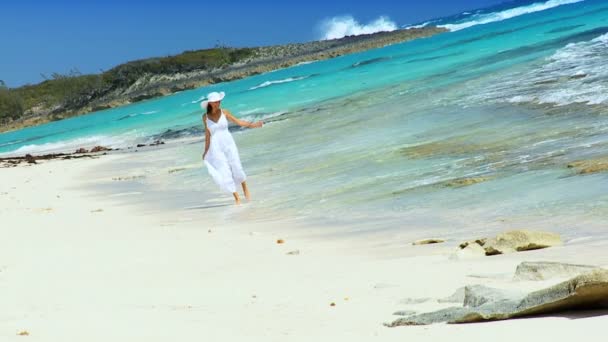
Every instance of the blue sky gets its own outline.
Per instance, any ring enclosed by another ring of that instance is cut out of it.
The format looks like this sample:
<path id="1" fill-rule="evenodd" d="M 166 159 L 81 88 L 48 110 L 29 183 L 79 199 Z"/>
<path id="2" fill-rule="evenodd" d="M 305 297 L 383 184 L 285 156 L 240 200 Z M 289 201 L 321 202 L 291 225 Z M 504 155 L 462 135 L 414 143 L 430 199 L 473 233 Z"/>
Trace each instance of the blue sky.
<path id="1" fill-rule="evenodd" d="M 7 0 L 0 3 L 0 29 L 2 33 L 0 56 L 0 79 L 12 87 L 42 81 L 41 74 L 65 73 L 74 67 L 84 73 L 95 73 L 130 60 L 174 54 L 184 51 L 212 47 L 218 41 L 231 46 L 249 46 L 268 45 L 315 40 L 320 37 L 320 23 L 325 19 L 343 15 L 351 15 L 361 23 L 367 23 L 383 15 L 388 17 L 400 26 L 504 2 L 504 0 L 383 0 L 365 1 L 324 0 L 272 1 L 268 0 L 196 1 L 173 0 L 169 1 L 148 0 L 120 1 L 115 0 L 97 1 Z"/>

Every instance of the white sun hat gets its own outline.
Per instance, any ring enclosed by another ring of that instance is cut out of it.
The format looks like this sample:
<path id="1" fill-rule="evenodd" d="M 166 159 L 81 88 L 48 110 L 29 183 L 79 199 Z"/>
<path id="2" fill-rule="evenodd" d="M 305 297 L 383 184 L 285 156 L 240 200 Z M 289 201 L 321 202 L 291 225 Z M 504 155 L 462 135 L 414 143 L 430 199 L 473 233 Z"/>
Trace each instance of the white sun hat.
<path id="1" fill-rule="evenodd" d="M 222 100 L 225 96 L 225 92 L 212 92 L 208 94 L 207 95 L 207 99 L 203 101 L 199 102 L 202 109 L 206 110 L 207 106 L 209 102 L 217 102 Z"/>

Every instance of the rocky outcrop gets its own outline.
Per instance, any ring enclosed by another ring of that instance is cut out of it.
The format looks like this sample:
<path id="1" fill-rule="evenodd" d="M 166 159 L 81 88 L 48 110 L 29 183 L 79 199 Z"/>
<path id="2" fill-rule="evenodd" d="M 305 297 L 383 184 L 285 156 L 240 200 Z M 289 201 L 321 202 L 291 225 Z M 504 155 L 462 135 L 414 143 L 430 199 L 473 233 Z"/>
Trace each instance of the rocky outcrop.
<path id="1" fill-rule="evenodd" d="M 196 88 L 212 84 L 231 81 L 292 66 L 300 63 L 327 59 L 349 54 L 382 47 L 419 38 L 427 37 L 448 31 L 444 28 L 424 27 L 345 37 L 341 39 L 252 48 L 253 53 L 250 57 L 231 64 L 209 69 L 203 65 L 193 70 L 154 74 L 146 73 L 130 84 L 92 94 L 84 94 L 68 104 L 50 106 L 40 104 L 26 110 L 24 116 L 0 127 L 0 131 L 13 130 L 100 110 L 112 108 L 135 102 L 166 95 L 179 91 Z"/>
<path id="2" fill-rule="evenodd" d="M 459 249 L 454 256 L 464 256 L 487 255 L 487 256 L 538 249 L 561 245 L 562 243 L 560 236 L 554 233 L 537 231 L 523 230 L 515 230 L 502 233 L 493 238 L 485 238 L 464 242 L 459 245 Z"/>
<path id="3" fill-rule="evenodd" d="M 433 312 L 420 314 L 398 319 L 386 325 L 390 327 L 414 325 L 422 325 L 445 322 L 450 323 L 466 323 L 499 320 L 537 315 L 558 313 L 575 309 L 587 309 L 608 308 L 608 270 L 596 269 L 550 287 L 529 293 L 525 293 L 488 288 L 483 286 L 470 286 L 465 288 L 465 296 L 461 307 L 453 307 Z"/>
<path id="4" fill-rule="evenodd" d="M 545 232 L 524 230 L 516 230 L 500 234 L 495 238 L 487 240 L 483 245 L 486 255 L 493 255 L 532 250 L 561 245 L 562 243 L 560 236 L 557 234 L 549 232 Z"/>

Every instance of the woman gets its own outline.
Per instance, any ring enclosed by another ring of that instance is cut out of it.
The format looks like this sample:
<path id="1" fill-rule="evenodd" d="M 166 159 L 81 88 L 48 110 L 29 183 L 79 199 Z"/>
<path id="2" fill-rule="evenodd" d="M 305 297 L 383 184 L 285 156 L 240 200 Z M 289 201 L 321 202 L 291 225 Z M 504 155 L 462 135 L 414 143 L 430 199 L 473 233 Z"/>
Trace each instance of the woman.
<path id="1" fill-rule="evenodd" d="M 225 92 L 212 92 L 207 95 L 207 100 L 201 102 L 201 108 L 206 111 L 202 119 L 205 130 L 205 149 L 202 157 L 210 175 L 222 190 L 232 193 L 234 197 L 236 204 L 240 204 L 240 199 L 236 189 L 237 184 L 241 184 L 246 199 L 250 201 L 250 195 L 245 181 L 246 177 L 241 164 L 237 147 L 228 129 L 228 120 L 240 126 L 253 128 L 262 127 L 263 123 L 260 121 L 253 123 L 237 119 L 227 110 L 220 108 L 221 102 L 225 95 Z"/>

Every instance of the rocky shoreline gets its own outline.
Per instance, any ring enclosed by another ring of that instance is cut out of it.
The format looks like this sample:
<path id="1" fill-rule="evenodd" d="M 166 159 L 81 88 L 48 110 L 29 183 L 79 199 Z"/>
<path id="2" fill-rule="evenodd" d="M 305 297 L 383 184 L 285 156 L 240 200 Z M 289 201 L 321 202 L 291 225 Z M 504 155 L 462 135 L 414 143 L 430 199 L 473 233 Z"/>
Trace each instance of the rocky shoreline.
<path id="1" fill-rule="evenodd" d="M 108 153 L 108 151 L 118 151 L 122 148 L 111 148 L 99 145 L 89 149 L 83 148 L 79 148 L 75 151 L 70 153 L 51 153 L 39 155 L 26 154 L 22 156 L 4 157 L 0 159 L 0 168 L 9 168 L 18 166 L 23 163 L 26 164 L 38 164 L 38 160 L 52 160 L 56 159 L 61 160 L 77 159 L 82 158 L 97 158 Z M 125 148 L 128 150 L 135 148 L 134 152 L 138 152 L 137 148 L 149 146 L 151 147 L 165 144 L 165 142 L 161 140 L 157 140 L 149 144 L 137 144 L 136 146 L 132 146 Z"/>
<path id="2" fill-rule="evenodd" d="M 446 29 L 433 27 L 415 28 L 355 36 L 349 36 L 340 39 L 254 48 L 252 56 L 242 61 L 219 68 L 209 70 L 203 68 L 189 72 L 165 74 L 146 74 L 127 87 L 118 88 L 97 97 L 83 96 L 69 105 L 49 107 L 42 105 L 28 109 L 23 117 L 0 126 L 0 132 L 15 130 L 92 112 L 117 107 L 152 98 L 169 95 L 179 91 L 197 88 L 211 84 L 235 80 L 258 74 L 292 66 L 304 62 L 323 60 L 347 54 L 378 48 L 419 38 L 429 37 L 447 31 Z"/>

